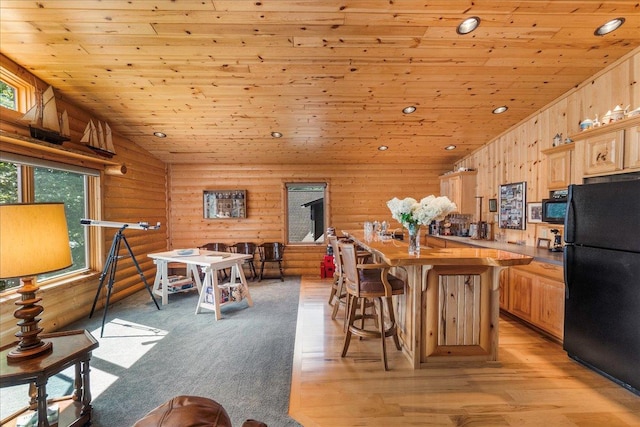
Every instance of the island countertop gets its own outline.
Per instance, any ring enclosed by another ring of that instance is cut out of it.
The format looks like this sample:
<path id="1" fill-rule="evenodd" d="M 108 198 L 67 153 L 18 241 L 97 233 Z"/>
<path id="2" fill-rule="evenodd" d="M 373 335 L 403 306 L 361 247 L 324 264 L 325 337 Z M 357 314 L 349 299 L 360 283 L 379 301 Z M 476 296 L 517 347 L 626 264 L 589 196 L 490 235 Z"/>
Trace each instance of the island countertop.
<path id="1" fill-rule="evenodd" d="M 409 255 L 407 243 L 393 239 L 387 239 L 383 240 L 375 239 L 368 241 L 364 238 L 364 231 L 343 231 L 344 235 L 350 237 L 367 250 L 377 255 L 387 264 L 393 266 L 422 265 L 443 265 L 478 266 L 482 265 L 491 266 L 509 266 L 529 264 L 533 260 L 531 256 L 498 249 L 477 247 L 461 248 L 421 248 L 419 255 Z"/>

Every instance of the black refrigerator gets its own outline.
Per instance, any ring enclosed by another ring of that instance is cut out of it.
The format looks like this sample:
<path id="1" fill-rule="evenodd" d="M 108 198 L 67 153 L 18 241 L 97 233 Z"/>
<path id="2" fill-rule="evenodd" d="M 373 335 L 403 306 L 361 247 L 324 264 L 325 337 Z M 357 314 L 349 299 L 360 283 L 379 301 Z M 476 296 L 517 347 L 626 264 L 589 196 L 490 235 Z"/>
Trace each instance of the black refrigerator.
<path id="1" fill-rule="evenodd" d="M 640 180 L 569 186 L 564 235 L 566 245 L 564 249 L 565 299 L 564 348 L 570 357 L 602 374 L 635 393 L 640 393 Z"/>

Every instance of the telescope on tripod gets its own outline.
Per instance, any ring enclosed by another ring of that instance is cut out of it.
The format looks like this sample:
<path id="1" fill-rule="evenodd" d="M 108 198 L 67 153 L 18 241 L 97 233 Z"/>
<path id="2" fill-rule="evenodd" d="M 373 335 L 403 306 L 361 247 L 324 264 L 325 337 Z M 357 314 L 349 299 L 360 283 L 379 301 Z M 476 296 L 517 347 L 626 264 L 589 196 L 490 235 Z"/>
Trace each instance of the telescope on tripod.
<path id="1" fill-rule="evenodd" d="M 119 229 L 114 236 L 110 250 L 99 280 L 99 284 L 90 313 L 89 318 L 93 316 L 94 311 L 101 292 L 108 276 L 106 301 L 104 307 L 100 337 L 103 337 L 104 326 L 114 282 L 118 259 L 125 257 L 120 255 L 121 242 L 124 242 L 126 249 L 136 268 L 139 275 L 158 310 L 161 310 L 146 279 L 140 267 L 124 234 L 125 229 L 152 230 L 156 230 L 160 228 L 160 222 L 157 222 L 155 226 L 150 226 L 148 222 L 127 223 L 123 222 L 104 221 L 89 219 L 81 219 L 80 223 L 85 226 L 110 227 Z"/>

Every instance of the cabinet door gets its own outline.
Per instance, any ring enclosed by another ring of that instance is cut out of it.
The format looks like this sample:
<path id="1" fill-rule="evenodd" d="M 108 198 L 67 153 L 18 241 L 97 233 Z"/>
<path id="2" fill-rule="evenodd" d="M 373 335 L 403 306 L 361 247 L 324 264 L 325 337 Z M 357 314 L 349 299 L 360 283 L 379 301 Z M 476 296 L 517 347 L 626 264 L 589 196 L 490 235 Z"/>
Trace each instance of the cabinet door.
<path id="1" fill-rule="evenodd" d="M 509 304 L 510 312 L 525 320 L 530 321 L 532 320 L 532 295 L 536 276 L 514 268 L 510 269 L 509 292 Z"/>
<path id="2" fill-rule="evenodd" d="M 475 214 L 475 207 L 476 175 L 477 171 L 465 171 L 446 175 L 440 177 L 440 191 L 441 195 L 446 196 L 457 205 L 457 209 L 456 213 L 469 214 Z"/>
<path id="3" fill-rule="evenodd" d="M 548 332 L 559 339 L 563 339 L 564 319 L 564 283 L 542 277 L 539 277 L 535 286 L 533 304 L 533 317 L 532 321 L 535 325 Z"/>
<path id="4" fill-rule="evenodd" d="M 499 285 L 499 302 L 500 308 L 509 311 L 509 269 L 504 269 L 500 272 Z"/>
<path id="5" fill-rule="evenodd" d="M 625 140 L 625 156 L 624 165 L 625 169 L 640 169 L 640 126 L 634 126 L 626 131 Z"/>
<path id="6" fill-rule="evenodd" d="M 573 150 L 568 150 L 566 151 L 556 152 L 548 155 L 548 177 L 547 182 L 549 190 L 553 190 L 567 188 L 571 181 L 571 159 Z"/>
<path id="7" fill-rule="evenodd" d="M 440 183 L 441 195 L 448 197 L 452 202 L 456 204 L 457 210 L 456 212 L 461 212 L 462 207 L 462 195 L 461 191 L 462 189 L 460 176 L 450 176 L 452 177 L 442 178 Z"/>
<path id="8" fill-rule="evenodd" d="M 595 175 L 619 171 L 623 169 L 623 156 L 624 130 L 619 130 L 592 137 L 585 140 L 585 175 Z"/>

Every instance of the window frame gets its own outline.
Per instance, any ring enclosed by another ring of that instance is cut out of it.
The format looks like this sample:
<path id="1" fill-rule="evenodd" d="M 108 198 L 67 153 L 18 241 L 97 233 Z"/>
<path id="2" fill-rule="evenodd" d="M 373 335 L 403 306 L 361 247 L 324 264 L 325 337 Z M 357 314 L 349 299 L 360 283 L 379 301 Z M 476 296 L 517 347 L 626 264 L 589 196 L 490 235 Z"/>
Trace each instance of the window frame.
<path id="1" fill-rule="evenodd" d="M 85 214 L 91 218 L 99 218 L 101 210 L 100 190 L 102 175 L 101 170 L 49 160 L 39 159 L 6 152 L 0 152 L 0 161 L 17 164 L 18 170 L 17 182 L 18 186 L 18 203 L 25 203 L 34 202 L 35 198 L 34 175 L 35 168 L 49 168 L 83 174 L 85 178 Z M 86 234 L 85 252 L 86 266 L 71 272 L 43 279 L 37 280 L 40 286 L 61 285 L 85 276 L 88 273 L 101 270 L 104 240 L 102 233 L 98 233 L 93 227 L 89 227 Z M 4 297 L 16 293 L 19 287 L 12 287 L 0 292 L 0 296 Z"/>
<path id="2" fill-rule="evenodd" d="M 12 73 L 4 67 L 0 66 L 0 79 L 16 89 L 16 105 L 17 109 L 13 110 L 2 106 L 0 108 L 10 111 L 16 111 L 20 113 L 25 113 L 36 103 L 36 88 L 31 84 Z"/>
<path id="3" fill-rule="evenodd" d="M 330 223 L 330 210 L 330 180 L 326 178 L 319 178 L 317 179 L 288 179 L 282 181 L 282 191 L 283 209 L 282 213 L 283 223 L 283 240 L 287 246 L 315 247 L 321 245 L 326 245 L 328 241 L 326 234 L 326 228 Z M 324 185 L 324 218 L 325 230 L 323 233 L 324 238 L 322 242 L 293 242 L 289 240 L 289 204 L 288 189 L 290 185 Z"/>

